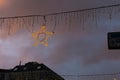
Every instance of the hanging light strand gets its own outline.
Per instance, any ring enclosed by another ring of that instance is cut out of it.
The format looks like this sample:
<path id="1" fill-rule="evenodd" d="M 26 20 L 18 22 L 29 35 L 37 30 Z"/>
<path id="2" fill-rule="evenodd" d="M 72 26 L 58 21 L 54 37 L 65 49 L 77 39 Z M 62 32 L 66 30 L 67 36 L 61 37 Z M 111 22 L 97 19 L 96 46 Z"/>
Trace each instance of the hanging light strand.
<path id="1" fill-rule="evenodd" d="M 18 20 L 17 22 L 18 22 L 19 29 L 23 29 L 26 25 L 27 24 L 31 25 L 27 27 L 29 29 L 30 27 L 32 32 L 33 30 L 35 25 L 35 21 L 37 21 L 38 24 L 39 22 L 38 18 L 41 17 L 43 17 L 45 22 L 44 23 L 46 26 L 46 17 L 48 16 L 52 16 L 54 17 L 53 21 L 54 19 L 54 26 L 53 31 L 55 31 L 56 26 L 59 25 L 60 21 L 64 22 L 60 19 L 64 19 L 65 25 L 69 26 L 69 29 L 71 29 L 71 24 L 74 22 L 73 19 L 75 20 L 77 19 L 81 23 L 83 27 L 82 27 L 84 31 L 85 27 L 84 26 L 86 25 L 88 20 L 87 19 L 91 16 L 92 16 L 90 12 L 93 12 L 93 18 L 95 22 L 96 20 L 96 26 L 98 23 L 97 18 L 100 11 L 103 11 L 103 13 L 109 15 L 109 19 L 111 24 L 111 20 L 113 16 L 111 15 L 113 15 L 113 11 L 115 11 L 115 15 L 116 13 L 120 13 L 120 4 L 115 4 L 117 5 L 112 5 L 99 7 L 86 9 L 72 11 L 68 11 L 64 12 L 54 13 L 43 15 L 30 15 L 22 16 L 6 17 L 1 17 L 0 20 L 0 25 L 1 29 L 5 27 L 2 27 L 6 24 L 5 23 L 9 23 L 7 24 L 6 25 L 9 29 L 8 29 L 7 29 L 9 33 L 10 27 L 11 29 L 12 27 L 12 26 L 8 24 L 11 23 L 13 23 L 15 18 L 19 19 Z M 31 20 L 28 20 L 28 24 L 25 18 L 29 18 Z M 37 17 L 37 20 L 34 18 Z M 87 13 L 85 12 L 89 12 L 89 14 Z M 78 15 L 77 16 L 77 17 L 74 16 Z M 89 17 L 87 16 L 88 14 L 89 16 Z M 71 18 L 70 16 L 71 14 Z M 9 21 L 10 18 L 10 22 Z M 81 18 L 83 19 L 80 19 Z"/>

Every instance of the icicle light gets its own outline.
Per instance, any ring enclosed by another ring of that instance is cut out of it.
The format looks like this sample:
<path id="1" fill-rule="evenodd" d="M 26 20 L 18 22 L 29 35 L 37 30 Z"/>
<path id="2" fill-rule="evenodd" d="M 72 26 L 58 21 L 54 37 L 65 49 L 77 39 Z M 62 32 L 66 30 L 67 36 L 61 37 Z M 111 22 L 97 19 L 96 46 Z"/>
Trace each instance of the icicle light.
<path id="1" fill-rule="evenodd" d="M 50 18 L 52 19 L 48 19 L 47 23 L 52 22 L 52 28 L 54 33 L 56 28 L 56 27 L 60 25 L 61 27 L 61 24 L 66 27 L 68 27 L 63 29 L 69 29 L 67 30 L 72 31 L 74 24 L 74 23 L 80 25 L 82 29 L 81 30 L 91 29 L 91 27 L 89 28 L 90 27 L 85 25 L 89 25 L 90 22 L 93 22 L 95 25 L 94 26 L 98 26 L 100 19 L 102 20 L 103 17 L 106 17 L 108 21 L 108 22 L 112 23 L 112 20 L 114 16 L 112 15 L 120 14 L 120 4 L 118 4 L 116 5 L 104 6 L 100 7 L 87 9 L 72 11 L 62 12 L 58 13 L 54 13 L 43 15 L 30 15 L 24 16 L 8 17 L 1 17 L 0 20 L 0 29 L 6 30 L 8 34 L 16 32 L 16 30 L 26 29 L 30 32 L 34 32 L 35 29 L 34 29 L 36 25 L 40 25 L 41 21 L 41 17 L 45 16 L 47 18 L 45 19 Z M 16 29 L 13 28 L 16 27 Z M 93 28 L 95 27 L 92 27 L 92 29 Z"/>

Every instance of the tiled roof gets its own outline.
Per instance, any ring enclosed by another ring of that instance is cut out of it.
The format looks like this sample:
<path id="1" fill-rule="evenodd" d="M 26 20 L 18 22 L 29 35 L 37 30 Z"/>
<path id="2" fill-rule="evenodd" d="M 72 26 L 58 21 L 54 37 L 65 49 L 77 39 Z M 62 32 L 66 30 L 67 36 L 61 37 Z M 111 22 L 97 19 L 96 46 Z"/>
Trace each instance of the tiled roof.
<path id="1" fill-rule="evenodd" d="M 16 71 L 14 72 L 19 71 L 34 71 L 38 70 L 36 71 L 41 70 L 50 70 L 48 67 L 43 64 L 40 64 L 36 62 L 30 62 L 28 63 L 24 64 L 26 65 L 18 65 L 14 67 L 11 71 Z"/>
<path id="2" fill-rule="evenodd" d="M 64 79 L 52 70 L 43 64 L 40 64 L 36 62 L 29 62 L 24 65 L 18 65 L 14 67 L 14 68 L 9 70 L 1 69 L 0 72 L 7 72 L 11 73 L 12 72 L 24 72 L 28 71 L 26 72 L 31 71 L 41 71 L 41 73 L 42 75 L 43 73 L 45 77 L 45 74 L 50 76 L 55 76 L 62 79 L 59 80 L 64 80 Z M 46 73 L 44 73 L 44 72 L 45 72 Z"/>

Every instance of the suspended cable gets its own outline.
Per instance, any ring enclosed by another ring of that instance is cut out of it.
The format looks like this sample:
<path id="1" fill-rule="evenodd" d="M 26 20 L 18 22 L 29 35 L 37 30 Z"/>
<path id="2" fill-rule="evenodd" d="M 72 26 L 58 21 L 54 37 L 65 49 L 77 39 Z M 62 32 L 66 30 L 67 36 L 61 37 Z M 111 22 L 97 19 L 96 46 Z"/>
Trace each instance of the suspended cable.
<path id="1" fill-rule="evenodd" d="M 8 17 L 1 17 L 0 19 L 4 19 L 13 18 L 21 18 L 26 17 L 39 16 L 44 16 L 55 15 L 60 14 L 69 13 L 78 12 L 91 10 L 100 9 L 107 8 L 120 6 L 120 4 L 114 4 L 116 5 L 111 5 L 98 7 L 94 8 L 83 9 L 71 11 L 67 11 L 63 12 L 53 13 L 42 15 L 32 15 L 20 16 Z"/>
<path id="2" fill-rule="evenodd" d="M 103 6 L 101 7 L 91 8 L 79 10 L 69 11 L 54 13 L 47 14 L 41 15 L 30 15 L 22 16 L 6 17 L 0 17 L 0 27 L 1 29 L 5 29 L 9 32 L 7 33 L 15 32 L 15 30 L 19 30 L 25 28 L 27 28 L 29 32 L 33 32 L 35 28 L 36 25 L 40 25 L 41 21 L 44 21 L 45 26 L 46 24 L 46 19 L 48 24 L 51 17 L 52 20 L 51 21 L 53 26 L 50 27 L 54 28 L 52 30 L 52 32 L 55 32 L 57 26 L 59 25 L 61 26 L 61 24 L 60 23 L 64 24 L 62 26 L 66 26 L 69 28 L 67 28 L 70 32 L 73 28 L 72 27 L 74 24 L 75 26 L 80 25 L 81 30 L 84 31 L 86 30 L 88 24 L 90 27 L 89 22 L 91 22 L 92 20 L 93 24 L 92 26 L 97 26 L 98 28 L 97 24 L 98 26 L 98 18 L 100 22 L 100 16 L 102 20 L 104 17 L 104 15 L 106 19 L 110 21 L 111 24 L 113 17 L 114 14 L 119 13 L 120 13 L 120 4 L 116 4 L 116 5 Z M 14 31 L 12 30 L 15 25 L 17 27 L 15 28 L 19 28 L 18 29 L 14 29 Z M 88 28 L 88 29 L 92 29 L 90 28 L 92 27 Z"/>
<path id="3" fill-rule="evenodd" d="M 61 75 L 64 76 L 100 76 L 111 75 L 115 75 L 113 76 L 117 77 L 115 76 L 120 74 L 120 71 L 119 73 L 115 73 L 107 74 L 97 74 L 85 75 Z"/>

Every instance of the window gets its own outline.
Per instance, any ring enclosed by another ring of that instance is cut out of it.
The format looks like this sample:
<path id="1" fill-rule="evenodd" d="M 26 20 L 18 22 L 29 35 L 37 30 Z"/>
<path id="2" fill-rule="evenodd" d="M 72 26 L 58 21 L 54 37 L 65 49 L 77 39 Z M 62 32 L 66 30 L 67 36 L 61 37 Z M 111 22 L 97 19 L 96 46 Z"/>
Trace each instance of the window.
<path id="1" fill-rule="evenodd" d="M 17 71 L 18 69 L 19 68 L 14 68 L 14 71 Z"/>
<path id="2" fill-rule="evenodd" d="M 23 70 L 26 70 L 28 68 L 24 67 Z"/>
<path id="3" fill-rule="evenodd" d="M 41 67 L 42 66 L 38 66 L 37 69 L 40 69 Z"/>

